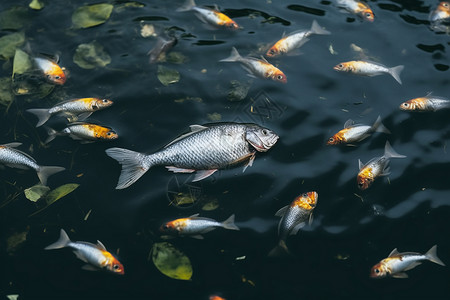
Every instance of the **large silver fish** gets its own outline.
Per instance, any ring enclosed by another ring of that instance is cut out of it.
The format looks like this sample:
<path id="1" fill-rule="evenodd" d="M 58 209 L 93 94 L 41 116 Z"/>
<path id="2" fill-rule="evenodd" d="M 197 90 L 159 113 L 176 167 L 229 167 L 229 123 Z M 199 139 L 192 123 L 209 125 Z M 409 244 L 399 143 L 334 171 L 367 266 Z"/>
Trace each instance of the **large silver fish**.
<path id="1" fill-rule="evenodd" d="M 62 171 L 66 169 L 64 167 L 50 166 L 41 166 L 37 164 L 36 160 L 29 155 L 21 151 L 13 148 L 20 146 L 22 143 L 12 143 L 0 145 L 0 163 L 13 168 L 24 169 L 32 169 L 36 171 L 40 181 L 44 185 L 46 186 L 47 178 L 51 175 Z"/>
<path id="2" fill-rule="evenodd" d="M 198 171 L 193 181 L 199 181 L 211 175 L 218 170 L 241 163 L 245 163 L 245 168 L 252 165 L 256 152 L 266 152 L 276 143 L 279 137 L 272 131 L 255 124 L 225 123 L 202 125 L 190 125 L 190 132 L 175 139 L 158 152 L 151 154 L 145 154 L 121 148 L 110 148 L 106 150 L 107 155 L 117 160 L 122 166 L 121 174 L 116 189 L 126 188 L 135 182 L 153 166 L 163 165 L 171 171 L 178 173 L 190 173 Z"/>

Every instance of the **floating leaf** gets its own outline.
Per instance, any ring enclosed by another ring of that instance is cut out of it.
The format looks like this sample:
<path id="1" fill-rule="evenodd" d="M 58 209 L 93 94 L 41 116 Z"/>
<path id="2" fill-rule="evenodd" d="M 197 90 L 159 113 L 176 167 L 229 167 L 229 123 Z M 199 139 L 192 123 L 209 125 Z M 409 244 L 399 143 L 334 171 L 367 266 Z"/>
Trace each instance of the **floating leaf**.
<path id="1" fill-rule="evenodd" d="M 18 300 L 19 295 L 17 294 L 13 294 L 5 296 L 9 299 L 7 300 Z"/>
<path id="2" fill-rule="evenodd" d="M 40 199 L 40 198 L 46 194 L 47 194 L 50 189 L 48 186 L 44 186 L 44 185 L 39 184 L 37 185 L 36 185 L 24 190 L 24 191 L 26 198 L 33 202 L 35 202 Z"/>
<path id="3" fill-rule="evenodd" d="M 151 253 L 152 260 L 157 269 L 162 273 L 167 276 L 174 279 L 183 280 L 190 280 L 192 276 L 193 272 L 191 263 L 188 257 L 182 252 L 176 248 L 171 244 L 167 242 L 162 242 L 160 243 L 155 243 L 152 248 Z"/>
<path id="4" fill-rule="evenodd" d="M 221 114 L 217 113 L 213 113 L 211 114 L 207 114 L 207 118 L 211 121 L 213 122 L 217 122 L 221 120 L 222 118 Z"/>
<path id="5" fill-rule="evenodd" d="M 75 190 L 79 185 L 80 184 L 65 184 L 51 191 L 46 197 L 47 206 L 51 205 L 52 204 L 61 198 L 65 196 Z"/>
<path id="6" fill-rule="evenodd" d="M 13 68 L 13 79 L 15 74 L 23 74 L 30 70 L 32 66 L 31 60 L 29 55 L 25 52 L 19 49 L 16 49 L 14 57 Z"/>
<path id="7" fill-rule="evenodd" d="M 180 206 L 188 204 L 192 204 L 196 202 L 196 197 L 193 195 L 188 194 L 184 193 L 178 193 L 174 195 L 173 202 L 176 206 Z"/>
<path id="8" fill-rule="evenodd" d="M 6 107 L 10 105 L 14 99 L 14 95 L 11 89 L 11 78 L 9 77 L 3 77 L 1 78 L 0 79 L 0 105 L 6 106 Z"/>
<path id="9" fill-rule="evenodd" d="M 124 3 L 118 5 L 114 10 L 119 13 L 123 11 L 128 8 L 140 8 L 145 7 L 145 4 L 143 3 L 138 2 L 134 1 L 128 1 Z"/>
<path id="10" fill-rule="evenodd" d="M 77 48 L 74 55 L 73 60 L 76 64 L 82 68 L 87 69 L 92 69 L 96 67 L 104 67 L 110 63 L 111 63 L 111 58 L 107 52 L 105 52 L 103 46 L 98 43 L 98 42 L 94 41 L 88 44 L 80 44 Z"/>
<path id="11" fill-rule="evenodd" d="M 202 210 L 207 211 L 211 211 L 217 209 L 219 206 L 219 201 L 216 199 L 214 199 L 206 203 L 202 206 Z"/>
<path id="12" fill-rule="evenodd" d="M 22 232 L 17 232 L 13 234 L 9 237 L 8 238 L 6 242 L 7 242 L 7 253 L 11 255 L 14 252 L 26 241 L 27 236 L 29 229 L 26 230 Z"/>
<path id="13" fill-rule="evenodd" d="M 231 101 L 240 101 L 245 99 L 251 86 L 251 81 L 244 82 L 236 81 L 238 80 L 233 80 L 229 83 L 231 84 L 231 88 L 228 93 L 228 100 Z"/>
<path id="14" fill-rule="evenodd" d="M 187 57 L 183 54 L 180 52 L 172 51 L 166 55 L 166 61 L 170 63 L 179 64 L 183 64 L 187 62 L 188 61 L 188 57 Z"/>
<path id="15" fill-rule="evenodd" d="M 150 24 L 141 24 L 141 29 L 140 33 L 142 37 L 146 38 L 152 36 L 157 36 L 154 25 Z"/>
<path id="16" fill-rule="evenodd" d="M 0 58 L 3 59 L 8 59 L 14 57 L 16 52 L 17 47 L 21 46 L 24 42 L 25 40 L 25 36 L 23 32 L 18 32 L 7 35 L 6 35 L 0 38 Z"/>
<path id="17" fill-rule="evenodd" d="M 34 10 L 42 10 L 40 9 L 44 8 L 44 3 L 42 1 L 38 0 L 32 0 L 29 5 L 30 8 Z"/>
<path id="18" fill-rule="evenodd" d="M 20 29 L 25 26 L 25 25 L 29 20 L 29 12 L 26 7 L 18 6 L 14 6 L 9 9 L 1 12 L 0 15 L 0 30 L 16 30 Z"/>
<path id="19" fill-rule="evenodd" d="M 110 4 L 104 3 L 96 4 L 83 6 L 76 9 L 72 16 L 72 22 L 75 28 L 87 28 L 95 26 L 102 24 L 108 20 L 110 16 L 114 6 Z"/>
<path id="20" fill-rule="evenodd" d="M 161 65 L 158 65 L 158 67 L 157 76 L 159 80 L 163 85 L 167 86 L 170 84 L 177 83 L 180 79 L 180 75 L 178 71 L 173 69 L 168 68 Z"/>

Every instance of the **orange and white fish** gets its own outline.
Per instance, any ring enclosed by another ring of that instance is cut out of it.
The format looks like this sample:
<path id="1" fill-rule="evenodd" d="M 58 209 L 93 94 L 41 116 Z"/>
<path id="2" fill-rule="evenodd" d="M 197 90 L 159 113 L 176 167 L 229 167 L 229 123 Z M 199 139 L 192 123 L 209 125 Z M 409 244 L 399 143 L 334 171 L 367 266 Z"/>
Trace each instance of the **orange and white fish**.
<path id="1" fill-rule="evenodd" d="M 438 245 L 434 245 L 427 253 L 423 254 L 418 253 L 414 252 L 408 252 L 400 253 L 395 249 L 389 254 L 388 258 L 382 260 L 371 268 L 370 277 L 375 278 L 383 278 L 388 276 L 396 278 L 408 278 L 408 275 L 404 272 L 414 268 L 419 265 L 424 261 L 429 261 L 444 266 L 446 265 L 438 258 L 436 250 Z"/>
<path id="2" fill-rule="evenodd" d="M 194 0 L 187 0 L 185 4 L 181 7 L 176 10 L 179 12 L 189 11 L 193 10 L 198 18 L 203 22 L 212 26 L 220 28 L 224 28 L 228 29 L 233 30 L 239 29 L 239 25 L 234 21 L 226 15 L 222 13 L 217 9 L 212 9 L 204 7 L 200 7 L 196 6 Z"/>
<path id="3" fill-rule="evenodd" d="M 450 19 L 450 2 L 445 1 L 441 1 L 438 6 L 435 10 L 431 12 L 430 17 L 430 22 L 434 23 L 435 22 L 441 22 Z"/>
<path id="4" fill-rule="evenodd" d="M 278 227 L 279 243 L 269 254 L 269 256 L 273 256 L 277 254 L 281 248 L 283 250 L 287 253 L 289 252 L 286 242 L 287 238 L 291 235 L 295 235 L 307 223 L 312 224 L 312 213 L 317 204 L 318 198 L 318 193 L 314 191 L 304 193 L 293 200 L 290 205 L 285 206 L 279 210 L 275 215 L 281 217 Z"/>
<path id="5" fill-rule="evenodd" d="M 347 144 L 355 142 L 359 142 L 370 136 L 373 132 L 381 132 L 385 133 L 390 134 L 390 131 L 382 124 L 380 115 L 378 117 L 374 124 L 371 126 L 360 124 L 354 124 L 354 121 L 350 119 L 346 121 L 344 125 L 344 129 L 341 130 L 337 133 L 328 139 L 327 144 L 328 145 Z"/>
<path id="6" fill-rule="evenodd" d="M 167 234 L 173 235 L 186 236 L 190 236 L 194 238 L 203 239 L 202 235 L 215 229 L 221 227 L 225 229 L 234 230 L 240 230 L 234 223 L 235 218 L 234 214 L 224 221 L 223 222 L 219 222 L 213 219 L 202 217 L 198 217 L 198 214 L 196 214 L 187 218 L 182 218 L 171 221 L 164 224 L 160 227 L 160 231 Z"/>
<path id="7" fill-rule="evenodd" d="M 58 241 L 44 248 L 45 250 L 62 249 L 60 248 L 70 247 L 78 258 L 88 264 L 81 267 L 85 270 L 94 271 L 105 269 L 110 272 L 120 275 L 124 275 L 124 267 L 111 253 L 107 251 L 104 245 L 99 241 L 95 244 L 80 241 L 72 242 L 65 231 L 62 228 L 60 232 L 60 237 Z"/>
<path id="8" fill-rule="evenodd" d="M 282 39 L 278 41 L 267 51 L 266 56 L 273 57 L 291 52 L 293 50 L 300 47 L 309 40 L 308 37 L 313 34 L 324 35 L 329 35 L 330 33 L 329 31 L 325 30 L 318 24 L 315 19 L 312 23 L 311 29 L 307 30 L 301 30 L 293 32 L 286 36 L 283 35 Z"/>
<path id="9" fill-rule="evenodd" d="M 11 143 L 0 145 L 0 164 L 19 169 L 31 169 L 35 170 L 40 181 L 42 185 L 46 185 L 47 180 L 49 176 L 62 171 L 66 169 L 64 167 L 52 166 L 42 166 L 37 164 L 36 160 L 29 155 L 21 151 L 13 148 L 20 146 L 22 143 L 15 142 Z"/>
<path id="10" fill-rule="evenodd" d="M 39 69 L 44 75 L 47 81 L 51 83 L 59 85 L 63 85 L 66 81 L 67 78 L 65 73 L 65 69 L 60 67 L 56 62 L 50 59 L 42 57 L 34 57 L 33 59 L 36 65 Z"/>
<path id="11" fill-rule="evenodd" d="M 81 122 L 76 122 L 66 125 L 68 126 L 60 131 L 57 131 L 49 127 L 46 128 L 49 136 L 45 143 L 52 141 L 56 136 L 70 136 L 72 139 L 81 141 L 81 143 L 86 143 L 93 142 L 98 140 L 103 141 L 113 140 L 118 138 L 118 135 L 112 128 L 91 123 Z"/>
<path id="12" fill-rule="evenodd" d="M 450 100 L 442 97 L 431 96 L 429 93 L 427 96 L 411 99 L 400 104 L 399 109 L 407 111 L 421 111 L 419 112 L 428 111 L 436 111 L 442 109 L 446 109 L 450 108 Z"/>
<path id="13" fill-rule="evenodd" d="M 113 103 L 110 99 L 88 98 L 78 98 L 61 102 L 50 108 L 46 109 L 29 109 L 25 111 L 36 115 L 39 119 L 36 127 L 43 125 L 53 115 L 57 114 L 68 115 L 72 117 L 76 116 L 78 120 L 86 119 L 88 117 L 95 111 L 103 109 L 112 105 Z"/>
<path id="14" fill-rule="evenodd" d="M 374 14 L 370 7 L 367 4 L 360 1 L 352 0 L 337 0 L 337 5 L 347 11 L 360 16 L 361 17 L 365 20 L 372 22 L 374 21 Z"/>
<path id="15" fill-rule="evenodd" d="M 337 71 L 346 72 L 358 75 L 366 76 L 370 77 L 385 74 L 389 74 L 400 84 L 402 84 L 400 77 L 400 74 L 405 66 L 401 65 L 389 68 L 384 65 L 378 63 L 366 61 L 349 61 L 347 62 L 342 62 L 332 68 Z"/>
<path id="16" fill-rule="evenodd" d="M 262 56 L 262 59 L 259 59 L 251 57 L 242 57 L 238 52 L 235 47 L 233 47 L 230 56 L 227 58 L 220 60 L 220 62 L 237 62 L 241 63 L 244 69 L 248 72 L 250 77 L 258 77 L 266 79 L 269 79 L 283 83 L 287 83 L 287 78 L 283 72 L 271 64 L 266 60 Z"/>
<path id="17" fill-rule="evenodd" d="M 390 158 L 405 158 L 406 156 L 399 154 L 393 149 L 388 141 L 386 141 L 384 155 L 380 157 L 376 157 L 372 159 L 364 165 L 360 160 L 358 161 L 360 170 L 357 176 L 357 181 L 358 187 L 362 190 L 367 189 L 374 181 L 374 180 L 380 176 L 386 176 L 390 174 L 390 167 L 389 169 Z"/>

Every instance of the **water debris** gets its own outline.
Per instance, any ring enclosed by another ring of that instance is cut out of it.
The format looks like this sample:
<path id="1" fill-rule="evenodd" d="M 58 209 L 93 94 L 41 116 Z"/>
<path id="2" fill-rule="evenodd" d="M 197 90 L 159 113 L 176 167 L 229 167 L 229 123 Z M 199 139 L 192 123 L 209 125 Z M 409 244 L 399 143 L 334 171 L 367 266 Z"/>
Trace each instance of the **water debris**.
<path id="1" fill-rule="evenodd" d="M 361 200 L 361 202 L 365 202 L 364 201 L 363 197 L 355 193 L 354 194 L 355 196 Z"/>
<path id="2" fill-rule="evenodd" d="M 11 104 L 14 99 L 14 94 L 11 89 L 11 87 L 12 81 L 10 77 L 3 77 L 1 78 L 0 79 L 0 105 L 7 107 Z"/>
<path id="3" fill-rule="evenodd" d="M 9 299 L 7 300 L 18 300 L 19 295 L 17 294 L 13 294 L 5 296 Z"/>
<path id="4" fill-rule="evenodd" d="M 21 6 L 14 6 L 9 9 L 2 11 L 0 14 L 0 30 L 18 30 L 22 28 L 30 21 L 30 17 L 28 8 Z"/>
<path id="5" fill-rule="evenodd" d="M 174 195 L 173 194 L 173 199 L 171 203 L 172 204 L 173 204 L 176 206 L 180 206 L 194 204 L 197 200 L 197 199 L 194 195 L 190 194 L 182 193 L 181 192 Z"/>
<path id="6" fill-rule="evenodd" d="M 28 232 L 29 232 L 29 228 L 28 228 L 24 231 L 20 232 L 16 232 L 7 238 L 6 243 L 6 250 L 9 255 L 11 255 L 19 249 L 23 244 L 26 241 Z"/>
<path id="7" fill-rule="evenodd" d="M 28 216 L 30 217 L 41 212 L 60 199 L 72 192 L 77 188 L 78 188 L 79 184 L 70 183 L 72 184 L 67 184 L 60 186 L 57 188 L 51 191 L 47 194 L 45 195 L 44 199 L 46 203 L 44 207 L 35 212 Z"/>
<path id="8" fill-rule="evenodd" d="M 25 197 L 29 200 L 33 202 L 37 202 L 40 199 L 46 194 L 50 191 L 50 188 L 41 184 L 38 184 L 24 190 Z"/>
<path id="9" fill-rule="evenodd" d="M 335 257 L 336 259 L 341 260 L 348 260 L 350 257 L 350 255 L 346 254 L 337 254 Z"/>
<path id="10" fill-rule="evenodd" d="M 328 48 L 330 53 L 333 55 L 338 55 L 338 52 L 334 50 L 333 46 L 330 42 L 329 47 L 330 48 Z"/>
<path id="11" fill-rule="evenodd" d="M 16 50 L 19 47 L 25 42 L 25 34 L 22 32 L 15 32 L 17 33 L 12 33 L 1 37 L 0 40 L 0 59 L 2 59 L 6 60 L 11 58 L 15 56 Z"/>
<path id="12" fill-rule="evenodd" d="M 212 211 L 218 208 L 219 206 L 219 201 L 217 199 L 213 199 L 209 201 L 202 206 L 202 210 L 207 211 Z"/>
<path id="13" fill-rule="evenodd" d="M 30 8 L 34 10 L 40 10 L 44 8 L 44 3 L 42 1 L 38 0 L 32 0 L 29 5 Z"/>
<path id="14" fill-rule="evenodd" d="M 75 28 L 87 28 L 99 25 L 105 23 L 109 19 L 112 12 L 114 6 L 110 4 L 105 3 L 96 4 L 83 6 L 76 9 L 72 16 L 72 22 Z"/>
<path id="15" fill-rule="evenodd" d="M 150 252 L 149 257 L 150 259 L 150 255 L 155 266 L 160 272 L 169 277 L 174 279 L 183 280 L 190 280 L 193 274 L 193 271 L 191 263 L 188 257 L 182 252 L 176 248 L 171 244 L 167 242 L 162 242 L 154 244 Z"/>
<path id="16" fill-rule="evenodd" d="M 213 122 L 217 122 L 221 120 L 222 118 L 221 114 L 217 113 L 213 113 L 211 114 L 207 114 L 208 121 L 209 120 Z"/>
<path id="17" fill-rule="evenodd" d="M 160 82 L 165 86 L 176 83 L 180 80 L 180 75 L 178 71 L 173 69 L 168 68 L 161 65 L 158 65 L 158 67 L 157 76 Z"/>
<path id="18" fill-rule="evenodd" d="M 98 67 L 104 67 L 111 63 L 111 58 L 109 54 L 105 51 L 102 45 L 95 41 L 85 44 L 80 44 L 77 48 L 73 57 L 73 61 L 80 67 L 86 69 L 92 69 Z"/>
<path id="19" fill-rule="evenodd" d="M 166 55 L 165 59 L 168 63 L 177 64 L 185 64 L 189 60 L 187 56 L 186 56 L 180 52 L 173 51 L 167 54 Z"/>
<path id="20" fill-rule="evenodd" d="M 203 102 L 202 98 L 198 97 L 191 97 L 187 96 L 189 97 L 179 99 L 175 99 L 174 102 L 177 103 L 183 103 L 187 101 L 201 102 Z"/>
<path id="21" fill-rule="evenodd" d="M 228 93 L 227 97 L 229 101 L 240 101 L 244 100 L 247 96 L 249 90 L 253 81 L 251 80 L 243 82 L 236 80 L 232 80 L 230 83 L 231 87 Z"/>
<path id="22" fill-rule="evenodd" d="M 87 220 L 89 217 L 92 211 L 92 209 L 90 209 L 86 215 L 85 214 L 84 221 L 88 221 Z"/>
<path id="23" fill-rule="evenodd" d="M 145 38 L 150 37 L 156 37 L 157 35 L 155 28 L 155 26 L 151 24 L 145 24 L 141 23 L 141 30 L 140 32 L 141 36 Z"/>

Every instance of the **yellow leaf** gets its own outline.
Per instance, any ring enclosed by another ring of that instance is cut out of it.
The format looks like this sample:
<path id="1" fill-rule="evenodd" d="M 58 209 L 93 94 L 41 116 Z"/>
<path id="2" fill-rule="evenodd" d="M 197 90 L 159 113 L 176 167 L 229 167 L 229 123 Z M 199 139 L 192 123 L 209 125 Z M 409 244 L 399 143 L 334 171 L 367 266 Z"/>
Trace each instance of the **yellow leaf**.
<path id="1" fill-rule="evenodd" d="M 72 21 L 75 28 L 87 28 L 95 26 L 102 24 L 108 20 L 110 16 L 114 6 L 110 4 L 104 3 L 99 3 L 101 4 L 96 4 L 83 6 L 76 9 L 72 16 Z"/>
<path id="2" fill-rule="evenodd" d="M 79 185 L 80 184 L 65 184 L 51 191 L 46 197 L 47 206 L 51 205 L 52 204 L 61 198 L 65 196 L 75 190 Z"/>
<path id="3" fill-rule="evenodd" d="M 193 274 L 192 266 L 190 261 L 188 257 L 182 252 L 176 248 L 171 244 L 167 242 L 162 242 L 160 243 L 155 243 L 152 248 L 151 253 L 152 260 L 157 269 L 162 273 L 167 276 L 174 279 L 183 280 L 190 280 Z"/>

